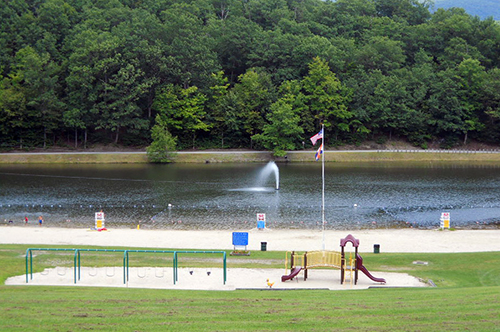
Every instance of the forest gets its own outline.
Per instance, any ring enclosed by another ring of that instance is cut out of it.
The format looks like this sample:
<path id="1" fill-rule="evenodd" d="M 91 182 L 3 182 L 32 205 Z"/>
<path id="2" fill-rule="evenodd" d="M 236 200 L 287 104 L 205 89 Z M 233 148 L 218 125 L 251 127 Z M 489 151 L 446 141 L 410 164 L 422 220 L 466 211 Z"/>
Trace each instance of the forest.
<path id="1" fill-rule="evenodd" d="M 472 141 L 500 144 L 500 24 L 491 18 L 482 19 L 459 8 L 430 10 L 434 2 L 426 0 L 44 0 L 10 0 L 0 2 L 0 150 L 58 147 L 85 148 L 94 144 L 114 144 L 122 146 L 155 146 L 158 150 L 207 149 L 267 149 L 280 156 L 286 151 L 312 147 L 309 138 L 325 126 L 325 144 L 330 147 L 367 141 L 382 142 L 398 138 L 425 149 L 432 141 L 447 149 Z"/>

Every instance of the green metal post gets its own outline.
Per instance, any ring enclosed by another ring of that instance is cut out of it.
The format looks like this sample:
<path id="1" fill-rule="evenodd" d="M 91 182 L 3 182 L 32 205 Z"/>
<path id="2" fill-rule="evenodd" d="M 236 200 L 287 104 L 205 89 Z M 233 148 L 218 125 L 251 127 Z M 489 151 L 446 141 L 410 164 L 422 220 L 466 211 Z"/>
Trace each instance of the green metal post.
<path id="1" fill-rule="evenodd" d="M 32 264 L 33 266 L 32 250 L 30 248 L 30 265 L 31 281 L 33 278 L 33 269 Z"/>
<path id="2" fill-rule="evenodd" d="M 28 252 L 30 251 L 29 247 L 26 251 L 25 261 L 26 267 L 26 283 L 30 282 L 28 280 Z"/>
<path id="3" fill-rule="evenodd" d="M 126 284 L 126 258 L 127 250 L 125 250 L 123 258 L 123 283 Z"/>
<path id="4" fill-rule="evenodd" d="M 78 249 L 75 249 L 74 258 L 74 282 L 76 285 L 77 281 L 77 259 Z"/>
<path id="5" fill-rule="evenodd" d="M 224 286 L 226 283 L 227 277 L 226 266 L 227 268 L 226 259 L 226 252 L 223 252 L 223 270 Z"/>
<path id="6" fill-rule="evenodd" d="M 177 253 L 175 250 L 174 254 L 173 265 L 173 280 L 175 286 L 177 279 L 177 258 Z"/>
<path id="7" fill-rule="evenodd" d="M 124 256 L 123 260 L 124 268 L 123 272 L 124 276 L 124 283 L 125 285 L 127 280 L 128 282 L 128 250 L 125 250 L 124 252 Z"/>
<path id="8" fill-rule="evenodd" d="M 81 262 L 80 251 L 79 249 L 75 249 L 78 251 L 78 280 L 82 279 L 81 278 Z"/>

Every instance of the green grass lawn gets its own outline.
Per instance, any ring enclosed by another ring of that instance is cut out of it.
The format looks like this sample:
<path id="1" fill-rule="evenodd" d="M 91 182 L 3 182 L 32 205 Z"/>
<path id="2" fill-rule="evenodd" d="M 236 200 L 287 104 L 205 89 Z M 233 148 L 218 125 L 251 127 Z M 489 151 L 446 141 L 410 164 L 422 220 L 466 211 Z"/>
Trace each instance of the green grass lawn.
<path id="1" fill-rule="evenodd" d="M 331 291 L 320 290 L 204 291 L 163 290 L 85 287 L 6 286 L 0 286 L 0 331 L 82 331 L 87 330 L 110 331 L 339 331 L 351 330 L 356 331 L 500 331 L 500 252 L 489 253 L 445 254 L 363 254 L 364 264 L 372 271 L 406 272 L 425 280 L 432 279 L 439 287 L 412 289 L 405 288 Z M 0 245 L 0 280 L 2 285 L 7 277 L 25 273 L 25 253 L 27 245 Z M 255 267 L 284 268 L 284 252 L 255 251 L 248 257 L 228 257 L 228 267 Z M 34 271 L 73 261 L 57 252 L 46 252 L 35 257 Z M 81 259 L 96 265 L 121 264 L 120 255 L 109 253 L 97 259 L 88 254 Z M 185 261 L 191 266 L 221 266 L 217 257 L 197 256 Z M 134 261 L 134 266 L 156 264 L 160 258 L 145 256 Z M 426 261 L 429 265 L 414 265 L 413 261 Z"/>

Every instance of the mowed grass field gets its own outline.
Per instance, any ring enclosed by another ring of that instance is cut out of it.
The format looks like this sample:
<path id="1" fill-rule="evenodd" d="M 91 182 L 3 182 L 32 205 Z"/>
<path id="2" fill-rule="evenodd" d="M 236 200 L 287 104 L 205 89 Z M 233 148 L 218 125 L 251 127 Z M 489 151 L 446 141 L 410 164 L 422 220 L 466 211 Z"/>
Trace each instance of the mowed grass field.
<path id="1" fill-rule="evenodd" d="M 428 254 L 363 254 L 364 262 L 368 269 L 375 271 L 405 272 L 427 281 L 431 279 L 438 287 L 412 289 L 406 288 L 331 291 L 323 290 L 276 290 L 196 291 L 82 287 L 4 286 L 7 277 L 25 274 L 25 248 L 37 246 L 15 245 L 0 245 L 0 331 L 262 331 L 500 331 L 500 252 L 484 253 Z M 255 251 L 248 257 L 230 257 L 227 267 L 254 267 L 283 268 L 285 253 L 270 251 L 265 252 Z M 58 252 L 38 252 L 34 266 L 35 273 L 47 267 L 70 264 L 72 260 Z M 107 253 L 98 257 L 84 257 L 99 266 L 113 265 L 120 266 L 120 256 Z M 220 266 L 220 260 L 203 257 L 194 258 L 183 263 L 193 267 Z M 145 256 L 132 262 L 133 266 L 153 266 L 158 258 Z M 412 263 L 415 261 L 426 261 L 427 265 Z"/>

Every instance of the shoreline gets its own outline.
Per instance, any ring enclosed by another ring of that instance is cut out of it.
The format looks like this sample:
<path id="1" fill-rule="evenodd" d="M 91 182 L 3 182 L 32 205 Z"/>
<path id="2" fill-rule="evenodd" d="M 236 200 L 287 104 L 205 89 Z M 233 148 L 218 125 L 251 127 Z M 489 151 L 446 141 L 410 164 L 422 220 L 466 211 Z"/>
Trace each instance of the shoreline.
<path id="1" fill-rule="evenodd" d="M 456 225 L 447 229 L 441 229 L 437 223 L 425 226 L 414 223 L 395 222 L 391 224 L 378 223 L 376 224 L 371 223 L 361 226 L 359 225 L 350 227 L 347 225 L 343 227 L 327 228 L 324 230 L 334 232 L 350 232 L 381 231 L 415 230 L 430 231 L 479 231 L 500 230 L 500 224 L 498 220 L 490 223 L 473 223 Z M 135 222 L 122 223 L 118 222 L 107 222 L 106 224 L 112 226 L 107 228 L 117 230 L 136 230 L 138 225 L 143 231 L 183 231 L 187 232 L 206 231 L 240 231 L 237 229 L 250 230 L 253 223 L 242 223 L 235 225 L 218 225 L 218 229 L 200 227 L 200 224 L 190 224 L 186 222 L 181 224 L 175 223 L 153 223 L 140 221 L 139 223 Z M 88 221 L 82 222 L 72 220 L 71 222 L 65 221 L 49 221 L 45 220 L 43 224 L 43 228 L 66 229 L 77 229 L 92 230 L 95 226 L 89 226 Z M 266 230 L 281 231 L 309 231 L 313 232 L 317 231 L 321 231 L 321 225 L 317 224 L 312 226 L 304 225 L 297 227 L 290 228 L 288 224 L 270 224 L 266 226 Z M 0 222 L 0 228 L 5 227 L 40 228 L 38 222 L 34 219 L 27 224 L 22 221 L 15 221 L 11 224 L 6 219 Z"/>
<path id="2" fill-rule="evenodd" d="M 324 150 L 325 162 L 364 162 L 368 163 L 377 162 L 478 162 L 495 163 L 500 162 L 500 152 L 492 150 L 473 151 L 465 150 L 428 150 L 406 149 L 395 149 L 393 150 Z M 121 163 L 132 164 L 140 164 L 149 163 L 146 152 L 132 152 L 43 152 L 21 153 L 16 152 L 8 153 L 0 153 L 0 164 L 117 164 Z M 253 163 L 274 161 L 279 162 L 314 162 L 314 150 L 289 151 L 285 157 L 274 157 L 271 151 L 208 151 L 180 151 L 175 153 L 174 163 Z"/>
<path id="3" fill-rule="evenodd" d="M 323 244 L 323 232 L 318 230 L 253 229 L 227 230 L 153 230 L 112 228 L 104 232 L 92 231 L 88 228 L 25 227 L 21 226 L 5 226 L 0 228 L 0 244 L 20 244 L 37 246 L 44 245 L 61 245 L 115 247 L 130 247 L 186 249 L 223 250 L 233 250 L 232 239 L 232 232 L 247 232 L 249 236 L 248 250 L 253 251 L 261 250 L 262 242 L 266 242 L 268 251 L 301 251 L 322 250 Z M 375 244 L 379 245 L 380 253 L 447 253 L 500 251 L 500 230 L 496 229 L 486 230 L 453 230 L 391 229 L 372 229 L 368 230 L 326 230 L 324 234 L 325 240 L 324 244 L 325 250 L 331 250 L 338 251 L 340 240 L 351 234 L 360 241 L 359 253 L 373 252 Z"/>

